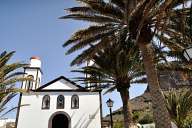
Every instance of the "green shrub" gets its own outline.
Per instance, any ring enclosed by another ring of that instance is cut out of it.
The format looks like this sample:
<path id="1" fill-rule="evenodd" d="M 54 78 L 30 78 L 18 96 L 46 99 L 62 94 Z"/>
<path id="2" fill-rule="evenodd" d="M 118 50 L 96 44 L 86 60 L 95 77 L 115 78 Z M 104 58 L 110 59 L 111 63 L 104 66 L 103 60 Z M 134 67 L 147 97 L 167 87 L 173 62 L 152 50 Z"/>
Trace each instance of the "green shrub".
<path id="1" fill-rule="evenodd" d="M 121 121 L 116 121 L 115 123 L 114 121 L 114 125 L 113 128 L 123 128 L 123 122 Z"/>
<path id="2" fill-rule="evenodd" d="M 133 112 L 133 120 L 136 124 L 138 121 L 140 116 L 140 112 Z"/>
<path id="3" fill-rule="evenodd" d="M 191 128 L 192 126 L 192 116 L 188 116 L 184 121 L 183 125 L 185 125 L 182 127 L 187 128 Z"/>
<path id="4" fill-rule="evenodd" d="M 147 114 L 145 115 L 144 115 L 142 119 L 139 120 L 139 123 L 142 124 L 146 124 L 153 123 L 153 119 L 152 115 Z"/>

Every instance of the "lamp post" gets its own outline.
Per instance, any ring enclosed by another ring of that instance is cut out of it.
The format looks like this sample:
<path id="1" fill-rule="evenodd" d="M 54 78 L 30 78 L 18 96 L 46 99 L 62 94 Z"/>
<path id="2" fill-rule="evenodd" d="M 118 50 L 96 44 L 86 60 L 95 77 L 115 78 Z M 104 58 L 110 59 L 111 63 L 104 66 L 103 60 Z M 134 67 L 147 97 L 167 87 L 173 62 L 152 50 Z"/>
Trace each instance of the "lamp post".
<path id="1" fill-rule="evenodd" d="M 185 49 L 184 48 L 183 53 L 184 57 L 189 61 L 192 61 L 192 47 L 189 47 Z"/>
<path id="2" fill-rule="evenodd" d="M 110 112 L 110 116 L 111 128 L 113 128 L 113 124 L 112 113 L 112 109 L 114 101 L 109 98 L 106 103 L 109 108 Z"/>

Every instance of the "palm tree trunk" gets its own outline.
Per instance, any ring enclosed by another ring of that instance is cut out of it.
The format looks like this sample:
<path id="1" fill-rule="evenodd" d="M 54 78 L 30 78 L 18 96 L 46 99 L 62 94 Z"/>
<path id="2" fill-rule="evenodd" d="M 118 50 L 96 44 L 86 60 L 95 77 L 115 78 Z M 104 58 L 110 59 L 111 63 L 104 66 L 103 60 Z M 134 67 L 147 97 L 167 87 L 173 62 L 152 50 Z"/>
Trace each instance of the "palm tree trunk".
<path id="1" fill-rule="evenodd" d="M 123 105 L 123 109 L 124 121 L 124 128 L 131 128 L 133 125 L 132 113 L 131 108 L 129 102 L 129 93 L 127 88 L 119 90 L 119 94 L 120 93 Z"/>
<path id="2" fill-rule="evenodd" d="M 140 49 L 142 53 L 143 61 L 145 69 L 147 75 L 147 79 L 149 86 L 149 90 L 151 95 L 152 101 L 153 111 L 154 119 L 156 126 L 156 128 L 171 128 L 171 123 L 169 114 L 165 104 L 165 98 L 162 92 L 161 91 L 158 79 L 157 71 L 155 66 L 154 59 L 154 55 L 151 44 L 149 43 L 145 43 L 145 38 L 141 38 L 138 43 L 139 49 Z"/>

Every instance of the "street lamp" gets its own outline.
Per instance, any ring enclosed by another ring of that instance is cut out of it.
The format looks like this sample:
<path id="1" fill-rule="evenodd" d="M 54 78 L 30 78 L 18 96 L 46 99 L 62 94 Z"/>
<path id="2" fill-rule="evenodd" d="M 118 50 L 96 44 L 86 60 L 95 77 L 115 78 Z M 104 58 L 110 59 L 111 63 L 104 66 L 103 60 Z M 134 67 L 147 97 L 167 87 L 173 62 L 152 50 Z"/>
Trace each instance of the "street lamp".
<path id="1" fill-rule="evenodd" d="M 114 101 L 109 98 L 106 103 L 109 108 L 110 112 L 110 116 L 111 124 L 111 128 L 113 128 L 113 124 L 112 113 L 112 109 Z"/>
<path id="2" fill-rule="evenodd" d="M 183 53 L 184 57 L 189 61 L 192 61 L 192 47 L 189 47 L 185 49 L 184 48 Z"/>

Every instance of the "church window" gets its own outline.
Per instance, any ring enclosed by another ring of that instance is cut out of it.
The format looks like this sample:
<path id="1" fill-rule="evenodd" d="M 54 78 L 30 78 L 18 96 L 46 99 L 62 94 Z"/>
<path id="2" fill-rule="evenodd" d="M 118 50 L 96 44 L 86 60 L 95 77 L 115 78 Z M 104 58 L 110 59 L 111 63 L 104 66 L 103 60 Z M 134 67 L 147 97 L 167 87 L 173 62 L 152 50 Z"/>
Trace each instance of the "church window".
<path id="1" fill-rule="evenodd" d="M 64 96 L 63 95 L 59 95 L 57 98 L 57 109 L 63 109 L 64 107 Z"/>
<path id="2" fill-rule="evenodd" d="M 42 103 L 42 109 L 49 109 L 50 107 L 50 96 L 49 95 L 45 95 L 43 98 Z"/>
<path id="3" fill-rule="evenodd" d="M 78 109 L 79 107 L 79 97 L 77 95 L 73 95 L 71 99 L 71 108 L 74 109 Z"/>

